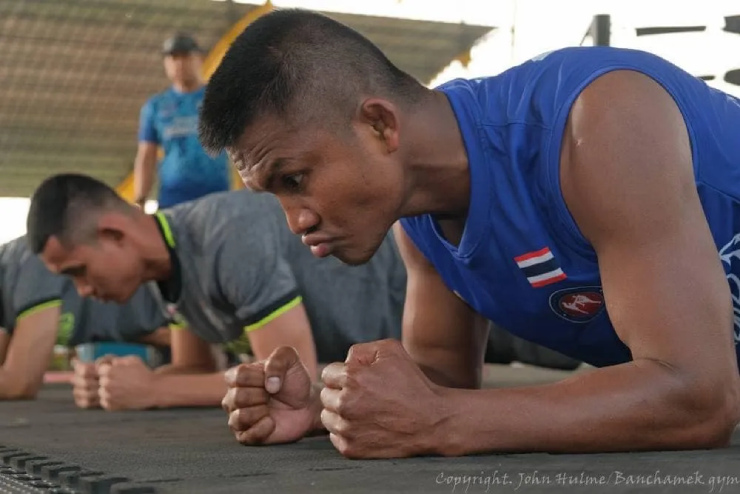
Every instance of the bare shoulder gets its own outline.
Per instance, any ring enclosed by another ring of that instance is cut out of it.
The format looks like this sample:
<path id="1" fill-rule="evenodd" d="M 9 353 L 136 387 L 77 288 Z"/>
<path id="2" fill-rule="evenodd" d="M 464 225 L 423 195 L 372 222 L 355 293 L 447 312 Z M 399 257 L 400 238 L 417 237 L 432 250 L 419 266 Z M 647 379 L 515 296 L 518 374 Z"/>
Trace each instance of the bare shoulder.
<path id="1" fill-rule="evenodd" d="M 621 70 L 608 73 L 598 78 L 583 90 L 572 107 L 563 137 L 560 174 L 563 196 L 577 223 L 587 238 L 594 242 L 612 232 L 614 225 L 642 227 L 650 230 L 652 223 L 664 221 L 666 216 L 679 212 L 688 195 L 695 195 L 691 148 L 687 128 L 680 110 L 671 96 L 661 85 L 646 75 L 633 71 Z M 643 219 L 638 226 L 637 218 Z"/>

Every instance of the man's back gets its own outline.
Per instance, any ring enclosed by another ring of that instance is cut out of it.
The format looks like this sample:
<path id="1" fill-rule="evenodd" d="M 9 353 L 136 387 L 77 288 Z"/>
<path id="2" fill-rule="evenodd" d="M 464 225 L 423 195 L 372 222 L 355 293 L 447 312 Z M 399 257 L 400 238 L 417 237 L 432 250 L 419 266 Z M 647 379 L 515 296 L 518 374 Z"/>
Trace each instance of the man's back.
<path id="1" fill-rule="evenodd" d="M 320 361 L 343 359 L 349 347 L 354 343 L 390 337 L 399 338 L 405 292 L 405 270 L 392 237 L 388 238 L 371 262 L 361 267 L 349 267 L 334 259 L 317 259 L 287 227 L 280 205 L 273 196 L 245 190 L 214 195 L 164 211 L 164 215 L 173 236 L 182 274 L 182 295 L 180 309 L 196 333 L 211 342 L 226 342 L 240 337 L 245 329 L 254 330 L 292 301 L 301 298 L 309 317 Z"/>

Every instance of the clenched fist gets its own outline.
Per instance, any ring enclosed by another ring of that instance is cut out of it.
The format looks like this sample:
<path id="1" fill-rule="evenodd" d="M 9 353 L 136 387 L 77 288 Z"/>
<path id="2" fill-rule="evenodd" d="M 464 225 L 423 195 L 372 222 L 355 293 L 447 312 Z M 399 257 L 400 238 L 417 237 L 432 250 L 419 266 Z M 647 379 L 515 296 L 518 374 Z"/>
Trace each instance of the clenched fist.
<path id="1" fill-rule="evenodd" d="M 72 362 L 74 374 L 72 380 L 74 402 L 79 408 L 96 408 L 100 406 L 99 395 L 99 383 L 97 369 L 95 363 L 86 363 L 74 358 Z"/>
<path id="2" fill-rule="evenodd" d="M 297 441 L 306 435 L 319 425 L 320 403 L 318 393 L 313 387 L 306 368 L 301 362 L 297 352 L 291 347 L 279 347 L 266 360 L 247 364 L 242 364 L 227 371 L 225 377 L 229 389 L 222 402 L 223 409 L 229 414 L 228 423 L 240 443 L 248 445 L 285 443 Z"/>
<path id="3" fill-rule="evenodd" d="M 124 410 L 141 410 L 155 407 L 156 398 L 153 384 L 158 376 L 137 356 L 126 356 L 103 362 L 98 364 L 100 406 L 109 411 Z"/>
<path id="4" fill-rule="evenodd" d="M 320 395 L 324 410 L 321 415 L 323 424 L 330 434 L 330 439 L 339 452 L 349 458 L 381 458 L 404 457 L 436 453 L 437 426 L 443 421 L 445 409 L 439 386 L 431 382 L 422 372 L 397 340 L 383 340 L 355 345 L 351 348 L 345 363 L 332 363 L 323 370 L 322 377 L 325 386 Z"/>

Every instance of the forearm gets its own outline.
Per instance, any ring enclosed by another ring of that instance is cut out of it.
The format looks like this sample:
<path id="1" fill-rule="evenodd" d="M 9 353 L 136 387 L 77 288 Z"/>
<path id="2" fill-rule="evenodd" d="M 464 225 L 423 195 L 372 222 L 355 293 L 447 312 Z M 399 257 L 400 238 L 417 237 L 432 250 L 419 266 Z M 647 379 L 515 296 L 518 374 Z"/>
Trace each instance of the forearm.
<path id="1" fill-rule="evenodd" d="M 477 389 L 481 387 L 483 359 L 482 352 L 472 352 L 455 348 L 432 348 L 425 346 L 416 345 L 406 342 L 404 346 L 409 354 L 428 378 L 437 385 L 449 388 L 458 388 Z M 479 359 L 477 353 L 481 353 Z"/>
<path id="2" fill-rule="evenodd" d="M 154 175 L 155 161 L 145 156 L 138 156 L 134 168 L 134 199 L 138 202 L 142 204 L 148 197 L 154 181 Z"/>
<path id="3" fill-rule="evenodd" d="M 157 347 L 165 348 L 171 346 L 170 329 L 163 327 L 154 331 L 139 338 L 138 341 L 139 343 L 151 345 Z"/>
<path id="4" fill-rule="evenodd" d="M 447 406 L 446 417 L 440 424 L 438 453 L 445 455 L 463 455 L 493 451 L 570 453 L 647 450 L 696 449 L 718 446 L 723 440 L 717 433 L 716 412 L 706 405 L 701 397 L 692 398 L 686 390 L 688 385 L 673 370 L 656 362 L 643 361 L 593 371 L 555 384 L 533 387 L 481 390 L 441 389 Z"/>
<path id="5" fill-rule="evenodd" d="M 158 375 L 152 390 L 156 408 L 191 407 L 219 407 L 227 389 L 223 372 L 203 374 L 162 374 Z"/>
<path id="6" fill-rule="evenodd" d="M 0 400 L 16 400 L 35 399 L 43 379 L 43 375 L 36 377 L 23 376 L 22 378 L 11 373 L 6 368 L 0 368 Z"/>

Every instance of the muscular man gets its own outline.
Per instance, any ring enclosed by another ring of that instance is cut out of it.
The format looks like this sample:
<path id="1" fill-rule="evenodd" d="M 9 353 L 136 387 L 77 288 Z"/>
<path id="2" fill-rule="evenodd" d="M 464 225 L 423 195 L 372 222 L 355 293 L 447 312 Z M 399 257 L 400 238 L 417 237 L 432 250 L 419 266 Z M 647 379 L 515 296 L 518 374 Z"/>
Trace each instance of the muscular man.
<path id="1" fill-rule="evenodd" d="M 240 440 L 247 443 L 274 443 L 292 415 L 276 409 L 261 379 L 285 378 L 277 400 L 311 404 L 293 411 L 297 417 L 322 409 L 319 423 L 342 454 L 352 457 L 389 457 L 428 454 L 458 455 L 496 451 L 587 452 L 726 447 L 740 414 L 740 387 L 736 344 L 740 330 L 738 295 L 740 214 L 740 102 L 656 56 L 642 52 L 604 47 L 560 49 L 491 77 L 454 81 L 429 90 L 394 66 L 373 44 L 352 30 L 316 13 L 283 9 L 260 18 L 239 36 L 208 84 L 201 114 L 201 141 L 211 152 L 228 149 L 247 187 L 277 194 L 291 228 L 319 258 L 331 255 L 356 266 L 369 260 L 393 223 L 409 275 L 402 343 L 384 341 L 354 346 L 346 361 L 326 368 L 322 393 L 289 385 L 298 373 L 291 350 L 279 349 L 271 360 L 231 372 L 232 391 L 225 403 Z M 479 389 L 486 319 L 521 337 L 599 367 L 555 384 L 515 389 Z"/>
<path id="2" fill-rule="evenodd" d="M 0 399 L 33 399 L 42 385 L 44 372 L 48 369 L 54 345 L 59 341 L 70 346 L 91 342 L 109 341 L 146 343 L 161 346 L 169 345 L 169 331 L 166 327 L 168 322 L 153 296 L 144 289 L 138 290 L 126 305 L 102 303 L 94 300 L 84 300 L 78 296 L 72 283 L 60 276 L 51 273 L 28 248 L 25 236 L 0 245 Z M 87 406 L 98 402 L 97 393 L 80 393 L 75 388 L 75 397 L 78 404 Z M 78 364 L 76 371 L 91 381 L 97 380 L 97 373 L 91 368 L 83 369 L 84 365 Z"/>
<path id="3" fill-rule="evenodd" d="M 188 35 L 180 34 L 165 41 L 162 49 L 165 72 L 172 84 L 170 88 L 150 98 L 140 110 L 139 144 L 134 168 L 135 202 L 142 208 L 148 197 L 157 176 L 159 180 L 158 204 L 161 208 L 198 198 L 210 193 L 230 190 L 229 169 L 225 152 L 212 157 L 205 152 L 198 141 L 197 134 L 198 109 L 204 95 L 204 85 L 201 75 L 202 51 L 194 39 Z M 157 164 L 160 146 L 164 154 L 161 163 Z"/>
<path id="4" fill-rule="evenodd" d="M 110 409 L 185 406 L 218 406 L 226 393 L 223 371 L 217 372 L 210 345 L 230 343 L 246 335 L 256 358 L 266 359 L 274 349 L 285 345 L 294 348 L 311 377 L 317 377 L 317 361 L 329 362 L 344 358 L 352 344 L 383 338 L 399 338 L 406 281 L 405 269 L 391 234 L 385 237 L 371 262 L 353 269 L 335 259 L 316 259 L 287 228 L 278 202 L 273 197 L 242 191 L 215 194 L 151 215 L 125 202 L 108 186 L 88 176 L 65 174 L 51 177 L 42 183 L 32 197 L 27 224 L 29 243 L 52 271 L 72 277 L 80 294 L 124 303 L 143 284 L 149 283 L 174 317 L 189 328 L 172 331 L 172 365 L 150 371 L 131 361 L 109 373 L 101 392 L 109 396 Z"/>

